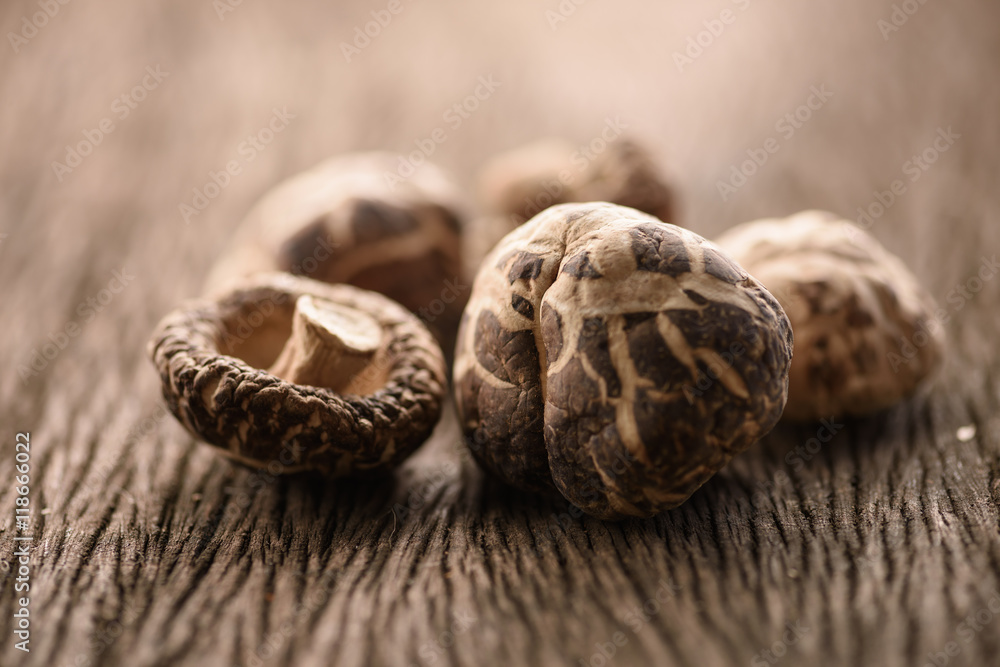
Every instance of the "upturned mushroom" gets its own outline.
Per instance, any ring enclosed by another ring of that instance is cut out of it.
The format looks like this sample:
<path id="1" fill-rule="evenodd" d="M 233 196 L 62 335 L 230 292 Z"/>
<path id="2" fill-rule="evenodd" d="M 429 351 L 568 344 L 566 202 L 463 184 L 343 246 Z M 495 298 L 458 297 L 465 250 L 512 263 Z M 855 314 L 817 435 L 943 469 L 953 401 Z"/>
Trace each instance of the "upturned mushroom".
<path id="1" fill-rule="evenodd" d="M 459 332 L 454 373 L 455 399 L 466 441 L 481 464 L 509 484 L 531 491 L 555 490 L 589 514 L 602 518 L 645 517 L 679 505 L 728 461 L 768 432 L 776 423 L 785 404 L 792 347 L 791 327 L 776 299 L 726 254 L 700 236 L 630 208 L 603 203 L 553 206 L 504 238 L 489 254 L 477 275 Z"/>
<path id="2" fill-rule="evenodd" d="M 776 296 L 791 321 L 795 337 L 795 354 L 790 373 L 789 397 L 784 415 L 787 420 L 812 420 L 834 416 L 858 416 L 880 411 L 911 395 L 939 365 L 943 357 L 944 332 L 934 315 L 936 307 L 933 299 L 899 258 L 887 251 L 871 234 L 829 212 L 805 211 L 783 219 L 763 219 L 742 224 L 726 232 L 716 241 Z"/>
<path id="3" fill-rule="evenodd" d="M 242 463 L 282 474 L 314 469 L 330 477 L 381 471 L 397 464 L 428 438 L 440 416 L 445 389 L 443 354 L 429 331 L 407 310 L 382 295 L 347 285 L 329 285 L 285 274 L 262 274 L 218 298 L 193 301 L 162 319 L 147 349 L 161 377 L 163 394 L 171 413 L 192 433 Z"/>
<path id="4" fill-rule="evenodd" d="M 462 278 L 461 235 L 462 219 L 460 199 L 450 179 L 433 164 L 424 164 L 405 179 L 397 175 L 401 157 L 390 153 L 363 153 L 335 157 L 276 186 L 256 204 L 238 229 L 235 240 L 210 273 L 206 291 L 219 292 L 240 285 L 247 276 L 264 271 L 284 271 L 333 284 L 345 283 L 384 294 L 419 315 L 449 350 L 453 344 L 454 334 L 467 294 Z"/>

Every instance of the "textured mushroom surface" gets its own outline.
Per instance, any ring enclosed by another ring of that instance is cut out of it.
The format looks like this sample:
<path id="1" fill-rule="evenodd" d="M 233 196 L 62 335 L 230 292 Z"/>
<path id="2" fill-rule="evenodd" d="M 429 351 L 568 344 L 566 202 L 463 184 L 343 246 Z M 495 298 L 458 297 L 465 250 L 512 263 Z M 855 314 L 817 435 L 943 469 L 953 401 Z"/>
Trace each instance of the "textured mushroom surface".
<path id="1" fill-rule="evenodd" d="M 241 225 L 231 247 L 217 263 L 208 280 L 207 291 L 214 294 L 240 285 L 245 276 L 262 271 L 285 271 L 333 284 L 346 283 L 385 294 L 421 316 L 449 349 L 467 294 L 460 281 L 462 274 L 460 197 L 446 174 L 427 162 L 403 179 L 400 155 L 376 152 L 338 156 L 276 186 L 258 202 Z"/>
<path id="2" fill-rule="evenodd" d="M 716 241 L 777 297 L 791 321 L 795 337 L 795 355 L 790 374 L 789 397 L 784 416 L 791 420 L 808 420 L 834 416 L 862 415 L 885 409 L 909 395 L 938 367 L 943 357 L 944 331 L 935 315 L 935 302 L 901 260 L 886 250 L 871 234 L 829 212 L 805 211 L 783 219 L 764 219 L 742 224 L 726 232 Z"/>
<path id="3" fill-rule="evenodd" d="M 245 464 L 285 473 L 314 469 L 332 477 L 386 469 L 397 464 L 428 438 L 440 416 L 445 389 L 444 361 L 439 347 L 428 330 L 406 309 L 379 294 L 345 285 L 330 285 L 285 274 L 264 274 L 218 299 L 194 301 L 162 319 L 147 348 L 161 376 L 163 395 L 172 413 L 193 434 Z"/>
<path id="4" fill-rule="evenodd" d="M 454 375 L 456 403 L 467 443 L 481 463 L 509 484 L 532 490 L 555 489 L 587 513 L 604 518 L 651 515 L 680 504 L 723 465 L 769 431 L 777 421 L 785 403 L 792 342 L 790 324 L 775 299 L 726 254 L 696 234 L 626 207 L 596 203 L 562 205 L 550 208 L 504 238 L 488 256 L 476 278 L 459 332 Z"/>

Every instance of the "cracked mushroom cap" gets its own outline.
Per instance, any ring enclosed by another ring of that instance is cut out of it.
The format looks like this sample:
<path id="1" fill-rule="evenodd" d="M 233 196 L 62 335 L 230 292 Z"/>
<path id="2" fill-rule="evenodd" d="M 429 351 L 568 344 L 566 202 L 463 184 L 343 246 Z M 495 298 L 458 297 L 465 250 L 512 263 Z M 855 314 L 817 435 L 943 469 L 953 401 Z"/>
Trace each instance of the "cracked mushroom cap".
<path id="1" fill-rule="evenodd" d="M 457 190 L 445 173 L 430 163 L 423 164 L 405 179 L 399 173 L 409 173 L 404 156 L 377 152 L 337 156 L 276 186 L 256 204 L 238 229 L 236 239 L 211 272 L 206 291 L 215 294 L 240 285 L 245 277 L 257 272 L 284 271 L 333 284 L 344 283 L 382 293 L 420 315 L 449 350 L 467 293 L 456 293 L 456 281 L 462 274 L 461 245 L 461 206 Z"/>
<path id="2" fill-rule="evenodd" d="M 808 420 L 875 413 L 907 397 L 941 364 L 945 334 L 934 318 L 935 302 L 899 258 L 891 254 L 869 233 L 829 212 L 805 211 L 783 219 L 763 219 L 742 224 L 726 232 L 716 241 L 773 293 L 791 320 L 795 338 L 795 354 L 790 374 L 789 398 L 784 417 L 790 420 Z"/>
<path id="3" fill-rule="evenodd" d="M 726 254 L 700 236 L 632 209 L 604 203 L 553 206 L 504 238 L 486 259 L 475 280 L 459 333 L 454 374 L 455 397 L 466 441 L 481 464 L 508 483 L 529 490 L 554 489 L 588 513 L 603 518 L 646 517 L 681 504 L 714 473 L 772 428 L 784 408 L 792 346 L 791 327 L 776 300 Z"/>
<path id="4" fill-rule="evenodd" d="M 161 320 L 147 349 L 161 377 L 163 394 L 172 413 L 192 434 L 221 449 L 228 456 L 250 466 L 273 469 L 276 461 L 284 474 L 313 469 L 331 477 L 384 470 L 397 464 L 428 438 L 440 416 L 445 387 L 444 361 L 439 347 L 428 330 L 408 311 L 380 294 L 345 285 L 329 285 L 284 274 L 263 274 L 221 297 L 193 301 Z"/>

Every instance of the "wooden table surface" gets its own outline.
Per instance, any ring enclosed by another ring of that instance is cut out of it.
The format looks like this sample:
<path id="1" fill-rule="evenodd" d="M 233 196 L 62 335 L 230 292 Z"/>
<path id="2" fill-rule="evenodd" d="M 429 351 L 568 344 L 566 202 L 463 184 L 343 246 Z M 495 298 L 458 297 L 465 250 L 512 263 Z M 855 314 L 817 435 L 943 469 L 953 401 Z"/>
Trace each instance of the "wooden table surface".
<path id="1" fill-rule="evenodd" d="M 5 42 L 0 60 L 0 266 L 0 369 L 0 665 L 160 665 L 1000 665 L 1000 369 L 996 347 L 1000 285 L 988 266 L 1000 251 L 1000 6 L 987 0 L 931 2 L 877 0 L 658 2 L 418 2 L 270 3 L 229 0 L 58 2 L 4 2 L 0 14 Z M 948 357 L 940 377 L 918 397 L 875 417 L 850 421 L 833 416 L 835 435 L 819 444 L 819 425 L 779 428 L 700 489 L 686 504 L 655 519 L 609 523 L 569 516 L 567 505 L 514 492 L 484 478 L 463 452 L 451 407 L 433 439 L 390 480 L 360 483 L 272 477 L 231 464 L 191 438 L 165 411 L 144 345 L 156 321 L 182 299 L 198 294 L 205 275 L 247 210 L 270 186 L 332 154 L 366 149 L 423 150 L 455 175 L 474 204 L 474 173 L 489 155 L 538 137 L 561 134 L 586 147 L 613 125 L 652 148 L 679 191 L 681 223 L 709 237 L 740 221 L 819 207 L 856 219 L 858 208 L 885 209 L 869 229 L 913 268 L 947 313 Z M 29 527 L 15 527 L 16 434 L 30 433 Z M 724 198 L 718 183 L 771 138 L 780 148 Z M 30 653 L 17 649 L 15 610 L 29 596 Z M 181 209 L 214 181 L 223 182 L 187 220 Z M 227 181 L 216 175 L 235 159 L 240 172 Z M 27 545 L 27 576 L 14 552 Z M 438 127 L 446 140 L 426 142 Z"/>

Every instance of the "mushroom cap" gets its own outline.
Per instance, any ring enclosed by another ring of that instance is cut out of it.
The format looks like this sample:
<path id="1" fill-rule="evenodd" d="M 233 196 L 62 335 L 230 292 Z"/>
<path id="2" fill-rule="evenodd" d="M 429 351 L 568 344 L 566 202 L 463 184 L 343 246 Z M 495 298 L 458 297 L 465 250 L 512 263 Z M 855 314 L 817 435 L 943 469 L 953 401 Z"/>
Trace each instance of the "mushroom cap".
<path id="1" fill-rule="evenodd" d="M 698 235 L 629 208 L 602 202 L 553 206 L 504 238 L 488 255 L 475 280 L 459 332 L 454 373 L 456 403 L 466 441 L 479 461 L 507 483 L 529 490 L 555 489 L 587 513 L 603 518 L 652 515 L 682 503 L 716 471 L 774 427 L 784 407 L 792 346 L 791 327 L 776 300 L 725 253 Z"/>
<path id="2" fill-rule="evenodd" d="M 149 343 L 148 352 L 161 377 L 163 394 L 172 413 L 192 434 L 221 449 L 229 457 L 256 468 L 280 464 L 282 473 L 316 470 L 331 477 L 384 470 L 399 463 L 429 437 L 440 416 L 446 383 L 443 356 L 431 333 L 407 310 L 382 295 L 346 285 L 329 285 L 285 274 L 262 274 L 248 281 L 245 286 L 214 299 L 194 300 L 162 319 Z M 317 304 L 329 303 L 366 314 L 382 328 L 381 347 L 370 365 L 347 383 L 353 393 L 340 394 L 328 388 L 295 384 L 262 369 L 273 364 L 290 335 L 297 302 L 300 296 L 310 295 Z"/>
<path id="3" fill-rule="evenodd" d="M 382 293 L 416 313 L 436 303 L 462 273 L 461 229 L 464 218 L 458 190 L 443 171 L 426 162 L 405 179 L 398 175 L 406 158 L 392 153 L 373 152 L 337 156 L 276 186 L 259 201 L 243 221 L 232 244 L 213 269 L 207 282 L 206 292 L 217 293 L 239 286 L 249 274 L 278 270 L 334 284 L 345 283 Z M 424 318 L 450 348 L 466 294 L 448 295 L 447 307 Z"/>
<path id="4" fill-rule="evenodd" d="M 738 225 L 722 235 L 716 242 L 731 254 L 778 299 L 790 319 L 795 337 L 795 354 L 790 374 L 789 398 L 784 417 L 790 420 L 811 420 L 834 416 L 864 415 L 883 410 L 911 394 L 941 363 L 945 340 L 943 328 L 934 318 L 936 307 L 933 299 L 899 258 L 887 251 L 871 234 L 831 213 L 813 210 L 801 212 L 784 219 L 763 219 Z"/>
<path id="5" fill-rule="evenodd" d="M 535 141 L 503 152 L 493 157 L 484 165 L 478 179 L 479 196 L 487 210 L 494 214 L 508 219 L 501 221 L 507 228 L 504 234 L 521 224 L 549 206 L 571 201 L 565 184 L 560 178 L 560 173 L 565 172 L 576 180 L 579 171 L 571 165 L 575 147 L 564 139 L 548 138 Z"/>
<path id="6" fill-rule="evenodd" d="M 667 222 L 673 222 L 674 197 L 661 172 L 647 150 L 631 138 L 621 137 L 605 142 L 601 151 L 580 151 L 567 141 L 559 139 L 544 139 L 510 150 L 495 157 L 484 167 L 479 180 L 480 195 L 487 209 L 492 213 L 506 218 L 507 232 L 549 206 L 571 202 L 606 201 L 638 209 Z"/>
<path id="7" fill-rule="evenodd" d="M 584 174 L 585 180 L 574 190 L 575 201 L 606 201 L 637 209 L 668 223 L 675 223 L 675 197 L 649 151 L 635 141 L 628 138 L 621 138 L 608 143 L 606 150 L 598 155 Z"/>

